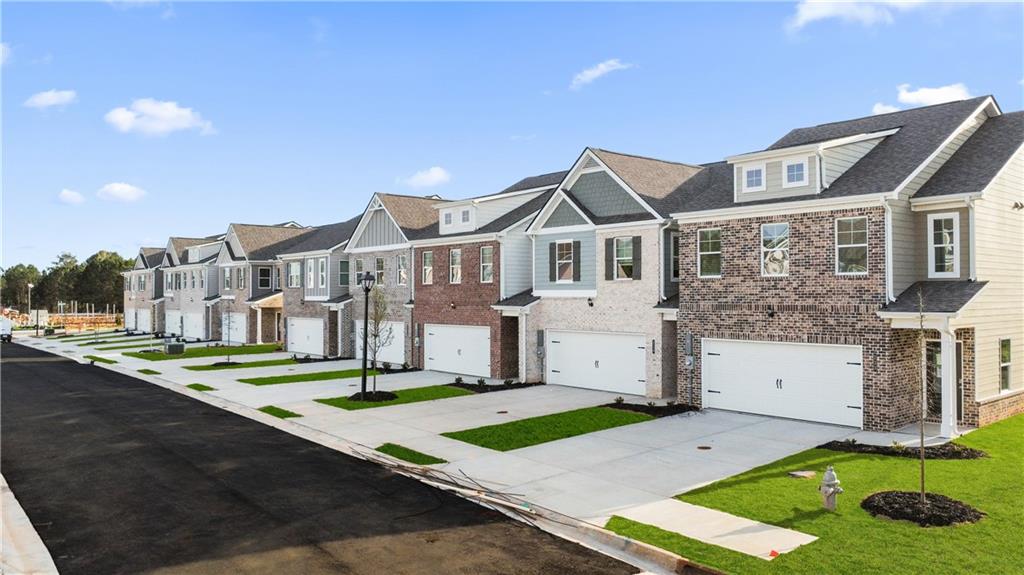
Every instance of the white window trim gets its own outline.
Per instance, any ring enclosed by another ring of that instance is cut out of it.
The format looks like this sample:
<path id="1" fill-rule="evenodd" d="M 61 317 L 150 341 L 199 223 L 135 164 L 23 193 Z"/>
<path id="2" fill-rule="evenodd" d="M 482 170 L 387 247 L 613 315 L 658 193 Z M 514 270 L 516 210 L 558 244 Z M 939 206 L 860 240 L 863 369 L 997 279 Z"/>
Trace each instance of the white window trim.
<path id="1" fill-rule="evenodd" d="M 782 163 L 782 171 L 781 175 L 782 179 L 782 188 L 806 187 L 809 182 L 808 166 L 808 162 L 806 158 L 799 159 L 783 160 Z M 796 182 L 788 182 L 788 167 L 793 165 L 802 165 L 803 180 Z"/>
<path id="2" fill-rule="evenodd" d="M 617 237 L 613 238 L 613 281 L 631 281 L 633 276 L 625 277 L 619 277 L 619 268 L 618 263 L 621 259 L 625 259 L 619 257 L 618 254 L 617 246 L 620 240 L 628 240 L 631 244 L 631 251 L 630 264 L 635 260 L 632 253 L 633 246 L 632 245 L 632 236 L 625 236 L 623 237 Z"/>
<path id="3" fill-rule="evenodd" d="M 301 262 L 296 261 L 287 263 L 287 287 L 292 288 L 297 288 L 301 287 L 302 271 L 301 267 Z M 297 272 L 293 275 L 291 272 L 293 265 Z M 295 280 L 293 283 L 293 277 Z"/>
<path id="4" fill-rule="evenodd" d="M 670 267 L 669 276 L 670 282 L 677 283 L 681 281 L 681 272 L 676 261 L 677 259 L 681 264 L 681 247 L 679 244 L 680 232 L 670 232 L 670 242 L 669 255 Z M 677 249 L 679 254 L 677 258 L 675 255 Z"/>
<path id="5" fill-rule="evenodd" d="M 314 278 L 315 271 L 313 266 L 315 260 L 312 258 L 307 258 L 304 263 L 305 263 L 305 278 L 304 289 L 313 289 L 314 285 L 315 285 Z"/>
<path id="6" fill-rule="evenodd" d="M 356 258 L 352 260 L 353 264 L 354 270 L 352 277 L 354 285 L 358 285 L 362 280 L 362 278 L 365 272 L 364 260 L 360 258 Z"/>
<path id="7" fill-rule="evenodd" d="M 342 259 L 338 261 L 338 283 L 339 287 L 344 287 L 349 285 L 351 281 L 351 273 L 350 264 L 349 260 Z M 343 283 L 342 279 L 342 273 L 344 269 L 345 280 Z"/>
<path id="8" fill-rule="evenodd" d="M 999 338 L 998 343 L 997 353 L 999 364 L 999 393 L 1007 393 L 1013 391 L 1012 362 L 1013 345 L 1011 338 Z M 1010 361 L 1006 362 L 1002 362 L 1002 344 L 1004 341 L 1009 342 L 1010 350 Z M 1008 367 L 1009 378 L 1008 379 L 1006 388 L 1002 388 L 1002 372 L 1004 367 Z"/>
<path id="9" fill-rule="evenodd" d="M 458 248 L 449 250 L 449 284 L 456 285 L 462 283 L 462 267 L 461 248 Z M 458 252 L 459 258 L 459 262 L 458 266 L 459 272 L 459 281 L 453 281 L 453 271 L 456 267 L 453 263 L 453 255 Z"/>
<path id="10" fill-rule="evenodd" d="M 951 278 L 955 279 L 960 277 L 960 246 L 961 242 L 959 224 L 960 217 L 958 212 L 944 212 L 946 213 L 928 214 L 927 221 L 928 271 L 928 277 L 931 279 L 947 279 Z M 939 219 L 953 219 L 953 272 L 935 272 L 935 256 L 934 249 L 936 246 L 934 242 L 933 222 Z"/>
<path id="11" fill-rule="evenodd" d="M 443 226 L 451 226 L 453 223 L 454 217 L 453 219 L 453 214 L 450 210 L 443 213 Z"/>
<path id="12" fill-rule="evenodd" d="M 761 276 L 774 278 L 779 277 L 789 277 L 789 272 L 781 274 L 767 274 L 765 271 L 765 261 L 764 257 L 766 250 L 764 243 L 763 228 L 768 225 L 777 225 L 786 224 L 789 234 L 789 241 L 792 241 L 791 233 L 792 229 L 789 222 L 771 222 L 761 224 L 759 236 L 759 252 Z M 787 262 L 790 250 L 790 246 L 784 249 L 787 253 Z"/>
<path id="13" fill-rule="evenodd" d="M 328 277 L 327 261 L 326 257 L 317 258 L 317 285 L 318 289 L 326 289 L 328 282 L 327 275 Z"/>
<path id="14" fill-rule="evenodd" d="M 868 227 L 867 216 L 853 216 L 855 217 L 836 218 L 834 225 L 834 271 L 836 276 L 865 276 L 869 275 L 868 268 L 870 250 L 869 246 Z M 839 251 L 840 247 L 865 247 L 866 268 L 864 272 L 839 272 Z M 848 244 L 840 246 L 838 242 L 838 225 L 840 221 L 861 220 L 865 220 L 865 233 L 866 239 L 864 244 Z"/>
<path id="15" fill-rule="evenodd" d="M 399 254 L 396 258 L 396 285 L 403 286 L 407 285 L 408 281 L 408 259 L 406 254 Z M 406 277 L 403 281 L 402 274 L 403 269 Z"/>
<path id="16" fill-rule="evenodd" d="M 492 284 L 494 280 L 494 260 L 493 262 L 494 251 L 493 246 L 481 246 L 480 251 L 479 282 L 485 284 Z M 491 280 L 484 280 L 484 275 L 483 271 L 485 266 L 483 255 L 484 250 L 488 250 L 489 248 L 491 255 L 491 262 L 485 265 L 490 267 L 491 273 Z"/>
<path id="17" fill-rule="evenodd" d="M 559 270 L 559 266 L 561 262 L 558 258 L 559 246 L 564 245 L 569 245 L 569 264 L 571 270 L 574 263 L 575 257 L 573 241 L 569 240 L 570 241 L 555 241 L 555 258 L 556 284 L 570 284 L 575 283 L 572 278 L 564 280 L 560 278 Z"/>
<path id="18" fill-rule="evenodd" d="M 460 223 L 466 224 L 470 222 L 470 210 L 467 208 L 461 210 L 460 215 Z"/>
<path id="19" fill-rule="evenodd" d="M 424 285 L 432 285 L 433 283 L 434 260 L 432 251 L 428 250 L 421 253 L 421 280 Z M 430 257 L 430 265 L 425 264 L 428 254 Z M 429 280 L 426 271 L 428 268 L 430 269 Z"/>
<path id="20" fill-rule="evenodd" d="M 715 228 L 706 228 L 698 229 L 697 234 L 696 248 L 697 254 L 697 274 L 699 279 L 718 279 L 722 278 L 722 274 L 703 274 L 701 266 L 701 255 L 718 253 L 721 262 L 725 261 L 720 247 L 718 252 L 702 252 L 700 247 L 701 239 L 701 232 L 718 230 L 720 235 L 720 244 L 721 242 L 721 228 Z M 762 255 L 762 274 L 763 272 L 763 253 Z M 763 239 L 762 241 L 762 250 L 763 248 Z"/>
<path id="21" fill-rule="evenodd" d="M 382 286 L 385 285 L 386 271 L 386 259 L 382 257 L 376 257 L 374 260 L 374 275 L 375 283 Z M 380 265 L 378 270 L 378 262 Z"/>
<path id="22" fill-rule="evenodd" d="M 261 266 L 257 268 L 257 289 L 273 289 L 273 279 L 272 268 L 265 266 Z M 265 288 L 262 284 L 263 279 L 261 276 L 261 272 L 266 269 L 269 272 L 267 276 L 267 285 Z"/>
<path id="23" fill-rule="evenodd" d="M 766 163 L 761 163 L 757 164 L 749 164 L 741 166 L 741 191 L 745 193 L 748 192 L 762 192 L 766 190 L 767 176 Z M 754 170 L 761 170 L 761 186 L 748 187 L 747 183 L 747 172 Z"/>

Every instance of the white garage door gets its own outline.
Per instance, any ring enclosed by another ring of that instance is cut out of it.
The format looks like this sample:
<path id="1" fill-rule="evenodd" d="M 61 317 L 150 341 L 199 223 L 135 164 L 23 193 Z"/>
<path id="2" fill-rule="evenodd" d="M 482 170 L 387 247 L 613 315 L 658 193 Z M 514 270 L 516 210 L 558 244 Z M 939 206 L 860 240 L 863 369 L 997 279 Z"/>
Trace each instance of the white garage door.
<path id="1" fill-rule="evenodd" d="M 193 338 L 197 340 L 201 340 L 206 339 L 205 334 L 205 319 L 203 313 L 183 313 L 184 320 L 183 335 L 187 338 Z"/>
<path id="2" fill-rule="evenodd" d="M 242 344 L 247 342 L 247 317 L 245 313 L 239 312 L 226 312 L 222 314 L 222 340 L 234 344 Z"/>
<path id="3" fill-rule="evenodd" d="M 858 427 L 862 427 L 862 348 L 857 346 L 796 344 L 702 339 L 702 406 Z"/>
<path id="4" fill-rule="evenodd" d="M 126 309 L 124 315 L 124 319 L 125 327 L 126 331 L 135 331 L 137 328 L 137 310 L 133 309 Z"/>
<path id="5" fill-rule="evenodd" d="M 385 346 L 378 354 L 378 361 L 399 365 L 405 362 L 405 326 L 404 322 L 383 322 L 382 329 L 390 327 L 392 336 L 390 344 Z M 355 357 L 362 358 L 363 333 L 363 326 L 361 320 L 353 320 L 353 336 L 356 350 Z M 372 351 L 368 354 L 372 357 Z"/>
<path id="6" fill-rule="evenodd" d="M 425 334 L 424 351 L 425 369 L 490 378 L 490 328 L 485 326 L 438 325 L 428 324 L 424 328 Z"/>
<path id="7" fill-rule="evenodd" d="M 165 333 L 178 336 L 182 335 L 181 319 L 182 317 L 180 310 L 169 310 L 165 312 Z"/>
<path id="8" fill-rule="evenodd" d="M 325 355 L 323 319 L 315 318 L 297 318 L 293 317 L 287 319 L 287 351 L 299 354 L 307 354 L 321 356 Z"/>
<path id="9" fill-rule="evenodd" d="M 547 351 L 546 370 L 546 383 L 601 390 L 636 395 L 646 395 L 646 350 L 644 335 L 600 332 L 574 332 L 547 330 L 545 342 Z"/>
<path id="10" fill-rule="evenodd" d="M 144 309 L 138 309 L 136 316 L 136 330 L 148 333 L 152 332 L 151 317 L 151 313 L 150 309 L 146 308 Z"/>

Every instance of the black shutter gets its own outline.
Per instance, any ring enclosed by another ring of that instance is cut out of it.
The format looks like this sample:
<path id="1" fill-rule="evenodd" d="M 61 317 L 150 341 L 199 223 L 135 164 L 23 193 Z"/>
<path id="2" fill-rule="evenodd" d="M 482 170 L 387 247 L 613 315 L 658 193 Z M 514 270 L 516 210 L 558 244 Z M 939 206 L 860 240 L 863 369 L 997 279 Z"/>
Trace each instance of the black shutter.
<path id="1" fill-rule="evenodd" d="M 614 280 L 614 238 L 607 238 L 605 241 L 605 256 L 604 260 L 605 270 L 605 280 Z"/>
<path id="2" fill-rule="evenodd" d="M 572 245 L 573 247 L 573 282 L 580 282 L 581 272 L 581 256 L 580 252 L 581 246 L 581 241 L 573 241 Z"/>
<path id="3" fill-rule="evenodd" d="M 553 283 L 557 280 L 556 273 L 556 243 L 552 242 L 549 245 L 549 281 Z"/>
<path id="4" fill-rule="evenodd" d="M 642 258 L 642 238 L 639 236 L 633 236 L 632 240 L 633 258 L 633 269 L 632 280 L 641 280 Z"/>

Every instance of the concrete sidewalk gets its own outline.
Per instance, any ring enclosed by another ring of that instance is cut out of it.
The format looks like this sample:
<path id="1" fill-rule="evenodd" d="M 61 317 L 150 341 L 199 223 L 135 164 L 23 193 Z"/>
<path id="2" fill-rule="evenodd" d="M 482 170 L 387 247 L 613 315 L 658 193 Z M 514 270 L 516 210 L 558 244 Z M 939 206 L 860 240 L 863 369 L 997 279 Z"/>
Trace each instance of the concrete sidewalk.
<path id="1" fill-rule="evenodd" d="M 0 573 L 13 575 L 18 574 L 49 575 L 58 573 L 52 558 L 31 522 L 16 499 L 5 478 L 0 474 L 0 508 L 2 508 L 2 539 L 0 543 Z"/>

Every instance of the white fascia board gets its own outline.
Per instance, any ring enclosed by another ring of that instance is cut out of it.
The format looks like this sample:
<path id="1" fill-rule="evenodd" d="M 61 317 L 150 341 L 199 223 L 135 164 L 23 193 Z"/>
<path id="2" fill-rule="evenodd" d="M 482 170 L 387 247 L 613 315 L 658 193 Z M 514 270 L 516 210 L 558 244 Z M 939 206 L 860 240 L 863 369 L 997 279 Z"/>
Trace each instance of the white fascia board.
<path id="1" fill-rule="evenodd" d="M 982 198 L 983 192 L 970 192 L 972 193 L 953 194 L 941 196 L 918 198 L 911 198 L 909 202 L 912 211 L 928 211 L 940 209 L 958 209 L 967 206 L 971 200 Z"/>
<path id="2" fill-rule="evenodd" d="M 437 238 L 433 238 L 421 240 L 415 240 L 410 242 L 410 247 L 429 247 L 442 245 L 475 243 L 479 242 L 496 240 L 498 234 L 494 233 L 477 234 L 462 236 L 450 236 Z"/>
<path id="3" fill-rule="evenodd" d="M 354 299 L 349 299 L 341 302 L 322 302 L 321 305 L 332 310 L 342 309 L 348 305 Z"/>
<path id="4" fill-rule="evenodd" d="M 743 206 L 693 212 L 685 212 L 675 213 L 670 216 L 680 224 L 709 221 L 719 221 L 788 214 L 879 206 L 888 198 L 888 194 L 880 194 L 876 193 L 837 198 L 817 199 L 792 202 L 784 202 Z"/>
<path id="5" fill-rule="evenodd" d="M 536 236 L 553 235 L 591 231 L 596 230 L 595 226 L 588 224 L 583 224 L 581 225 L 569 226 L 539 230 L 534 232 L 528 232 L 528 235 Z"/>
<path id="6" fill-rule="evenodd" d="M 822 150 L 863 141 L 889 136 L 898 132 L 899 128 L 865 133 L 809 144 L 805 144 L 788 147 L 741 154 L 725 157 L 726 162 L 733 164 L 739 164 L 757 161 L 762 161 L 800 154 L 820 152 Z"/>
<path id="7" fill-rule="evenodd" d="M 538 194 L 552 189 L 554 186 L 549 185 L 547 186 L 525 189 L 514 192 L 489 194 L 489 195 L 459 200 L 441 202 L 431 205 L 436 209 L 458 207 L 466 205 L 474 205 L 500 199 L 515 197 L 528 194 Z"/>
<path id="8" fill-rule="evenodd" d="M 358 243 L 357 241 L 353 242 L 359 238 L 369 222 L 370 214 L 377 209 L 381 209 L 385 212 L 402 235 L 403 239 L 408 240 L 403 231 L 386 208 L 383 201 L 380 200 L 379 196 L 375 193 L 365 209 L 356 228 L 347 242 L 352 243 Z M 360 253 L 353 250 L 349 250 L 346 244 L 346 253 Z M 375 203 L 379 204 L 379 208 L 370 209 Z M 377 247 L 372 249 L 381 249 Z"/>
<path id="9" fill-rule="evenodd" d="M 315 250 L 312 251 L 283 254 L 276 256 L 276 260 L 286 260 L 303 259 L 307 257 L 328 256 L 331 250 Z"/>
<path id="10" fill-rule="evenodd" d="M 593 223 L 581 209 L 559 188 L 551 197 L 534 220 L 527 229 L 525 233 L 530 234 L 544 233 L 542 226 L 557 207 L 558 203 L 563 201 L 567 203 L 587 222 L 586 226 L 593 228 Z M 568 228 L 581 226 L 569 226 L 564 228 L 557 228 L 564 230 Z"/>
<path id="11" fill-rule="evenodd" d="M 922 322 L 920 314 L 916 312 L 891 312 L 879 311 L 875 314 L 880 318 L 889 322 L 891 328 L 896 329 L 920 329 Z M 959 314 L 955 313 L 924 313 L 923 327 L 926 329 L 933 329 L 941 331 L 946 331 L 949 327 L 949 322 L 957 318 Z"/>
<path id="12" fill-rule="evenodd" d="M 346 248 L 345 253 L 354 254 L 361 254 L 388 251 L 392 251 L 402 249 L 407 249 L 411 247 L 411 243 L 407 243 L 376 246 L 361 248 L 354 248 L 350 249 Z"/>
<path id="13" fill-rule="evenodd" d="M 597 291 L 596 290 L 534 290 L 532 295 L 543 298 L 592 298 L 597 296 Z"/>
<path id="14" fill-rule="evenodd" d="M 644 229 L 659 226 L 659 227 L 671 221 L 670 219 L 661 218 L 657 220 L 646 220 L 630 222 L 624 222 L 608 224 L 604 224 L 593 226 L 596 231 L 627 229 L 631 228 Z"/>

